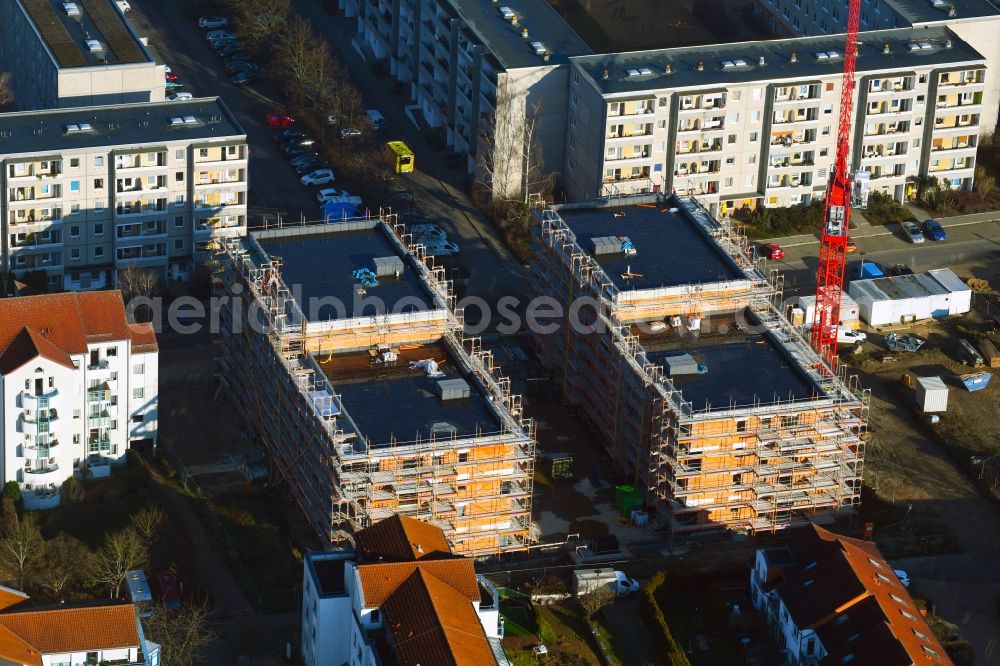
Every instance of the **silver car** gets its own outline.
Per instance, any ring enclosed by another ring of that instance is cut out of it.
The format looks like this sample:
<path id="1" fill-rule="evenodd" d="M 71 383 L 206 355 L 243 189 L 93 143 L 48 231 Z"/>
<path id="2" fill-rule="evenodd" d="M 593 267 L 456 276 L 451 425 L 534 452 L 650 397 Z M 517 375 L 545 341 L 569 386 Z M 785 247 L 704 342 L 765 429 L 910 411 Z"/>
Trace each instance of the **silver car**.
<path id="1" fill-rule="evenodd" d="M 901 224 L 904 235 L 911 243 L 918 244 L 924 242 L 924 236 L 919 226 L 914 221 L 906 221 Z"/>

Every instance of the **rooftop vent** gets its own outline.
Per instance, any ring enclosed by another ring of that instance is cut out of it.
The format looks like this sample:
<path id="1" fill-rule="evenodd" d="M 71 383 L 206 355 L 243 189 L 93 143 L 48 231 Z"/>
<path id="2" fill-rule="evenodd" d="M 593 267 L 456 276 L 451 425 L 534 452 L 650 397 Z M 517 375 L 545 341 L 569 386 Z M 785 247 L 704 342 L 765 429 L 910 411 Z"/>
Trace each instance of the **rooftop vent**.
<path id="1" fill-rule="evenodd" d="M 735 63 L 732 61 L 727 61 L 729 60 L 725 61 L 722 61 L 721 65 L 724 70 L 732 69 L 736 67 Z"/>
<path id="2" fill-rule="evenodd" d="M 929 0 L 929 3 L 935 8 L 939 9 L 944 10 L 948 8 L 948 3 L 943 0 Z"/>
<path id="3" fill-rule="evenodd" d="M 443 401 L 469 398 L 471 394 L 470 386 L 464 379 L 458 378 L 451 379 L 439 380 L 436 384 L 436 388 L 439 395 Z"/>
<path id="4" fill-rule="evenodd" d="M 529 34 L 528 31 L 527 27 L 523 27 L 521 32 L 522 38 L 527 39 Z"/>
<path id="5" fill-rule="evenodd" d="M 890 54 L 891 52 L 891 48 L 889 43 L 886 41 L 883 45 L 883 54 Z"/>
<path id="6" fill-rule="evenodd" d="M 436 437 L 447 436 L 453 437 L 457 435 L 457 428 L 453 425 L 447 422 L 436 422 L 431 425 L 431 434 Z"/>
<path id="7" fill-rule="evenodd" d="M 84 41 L 90 53 L 99 53 L 103 52 L 104 48 L 100 41 L 95 39 L 89 39 Z"/>
<path id="8" fill-rule="evenodd" d="M 542 42 L 535 41 L 530 43 L 530 45 L 536 55 L 543 56 L 546 52 L 546 48 Z"/>
<path id="9" fill-rule="evenodd" d="M 375 270 L 376 277 L 380 277 L 399 276 L 403 274 L 404 270 L 404 262 L 399 256 L 388 256 L 386 257 L 377 257 L 373 259 L 373 263 Z"/>
<path id="10" fill-rule="evenodd" d="M 704 63 L 703 61 L 699 61 L 696 66 L 696 70 L 699 71 L 703 71 L 704 69 Z"/>
<path id="11" fill-rule="evenodd" d="M 794 63 L 797 62 L 797 54 L 796 52 L 792 52 L 790 58 L 790 62 Z"/>
<path id="12" fill-rule="evenodd" d="M 603 68 L 602 79 L 606 81 L 609 77 L 609 72 L 607 68 Z"/>
<path id="13" fill-rule="evenodd" d="M 703 369 L 690 354 L 683 354 L 675 356 L 670 356 L 663 359 L 663 363 L 669 376 L 698 374 L 703 373 Z"/>
<path id="14" fill-rule="evenodd" d="M 63 3 L 63 8 L 66 14 L 71 17 L 77 17 L 81 16 L 81 12 L 78 5 L 72 2 Z"/>
<path id="15" fill-rule="evenodd" d="M 759 63 L 758 61 L 759 66 L 765 66 L 766 64 L 766 60 L 764 56 L 760 56 L 759 59 Z"/>
<path id="16" fill-rule="evenodd" d="M 668 63 L 665 65 L 664 72 L 665 74 L 669 75 L 673 73 L 672 66 L 672 65 Z"/>

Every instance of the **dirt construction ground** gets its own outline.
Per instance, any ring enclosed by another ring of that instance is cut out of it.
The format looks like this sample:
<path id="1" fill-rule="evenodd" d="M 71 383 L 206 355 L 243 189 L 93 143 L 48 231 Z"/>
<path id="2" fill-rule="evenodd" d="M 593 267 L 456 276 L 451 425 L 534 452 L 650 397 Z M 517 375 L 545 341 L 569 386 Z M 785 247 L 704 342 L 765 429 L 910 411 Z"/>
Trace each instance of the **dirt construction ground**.
<path id="1" fill-rule="evenodd" d="M 911 574 L 913 596 L 928 598 L 936 604 L 938 614 L 957 625 L 976 652 L 976 664 L 1000 664 L 997 642 L 1000 631 L 997 605 L 1000 600 L 1000 518 L 995 500 L 986 497 L 978 486 L 977 469 L 969 463 L 971 455 L 987 456 L 1000 452 L 1000 420 L 996 417 L 1000 394 L 1000 368 L 989 369 L 995 376 L 987 389 L 969 393 L 957 377 L 973 370 L 960 362 L 957 347 L 958 336 L 974 340 L 992 328 L 981 310 L 987 299 L 976 294 L 973 314 L 906 329 L 928 340 L 917 353 L 889 354 L 879 333 L 871 333 L 860 355 L 843 359 L 861 375 L 862 385 L 872 389 L 870 424 L 871 436 L 866 453 L 864 477 L 867 489 L 860 520 L 875 522 L 875 539 L 888 557 Z M 908 370 L 919 376 L 940 376 L 949 387 L 948 407 L 939 424 L 931 427 L 916 410 L 914 391 L 899 381 Z M 959 277 L 986 277 L 995 286 L 1000 285 L 1000 265 L 954 268 Z"/>

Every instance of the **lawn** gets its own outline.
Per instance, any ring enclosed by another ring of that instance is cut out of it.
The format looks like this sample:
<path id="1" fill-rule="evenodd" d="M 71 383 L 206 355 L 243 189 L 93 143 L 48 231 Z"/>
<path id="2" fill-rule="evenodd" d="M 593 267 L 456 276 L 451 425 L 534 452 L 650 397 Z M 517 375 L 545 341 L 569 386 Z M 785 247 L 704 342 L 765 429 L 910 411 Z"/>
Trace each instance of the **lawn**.
<path id="1" fill-rule="evenodd" d="M 730 610 L 719 582 L 711 576 L 694 574 L 690 575 L 667 573 L 667 582 L 657 590 L 656 597 L 675 640 L 681 649 L 686 650 L 692 666 L 717 666 L 725 664 L 740 663 L 745 659 L 737 644 L 729 635 Z M 697 637 L 704 636 L 708 644 L 708 649 L 699 649 Z"/>
<path id="2" fill-rule="evenodd" d="M 505 635 L 514 637 L 525 636 L 534 636 L 537 632 L 537 623 L 534 611 L 529 606 L 510 600 L 503 600 L 500 605 L 500 612 L 504 622 Z"/>
<path id="3" fill-rule="evenodd" d="M 513 633 L 507 612 L 502 605 L 501 612 L 504 616 L 506 633 L 503 643 L 505 651 L 512 662 L 517 666 L 540 663 L 571 666 L 586 665 L 598 666 L 602 663 L 598 655 L 595 643 L 580 609 L 572 602 L 548 606 L 533 606 L 533 613 L 537 621 L 537 637 Z M 533 648 L 540 642 L 546 646 L 548 653 L 544 658 L 534 655 Z M 525 621 L 515 613 L 512 619 L 519 630 L 527 629 L 518 621 Z"/>

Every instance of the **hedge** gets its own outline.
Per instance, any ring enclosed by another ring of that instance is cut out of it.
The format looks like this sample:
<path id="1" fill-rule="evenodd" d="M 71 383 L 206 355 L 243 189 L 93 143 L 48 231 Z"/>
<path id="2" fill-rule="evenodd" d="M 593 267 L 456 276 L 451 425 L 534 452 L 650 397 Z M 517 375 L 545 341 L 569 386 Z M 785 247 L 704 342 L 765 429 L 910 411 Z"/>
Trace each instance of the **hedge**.
<path id="1" fill-rule="evenodd" d="M 657 572 L 647 583 L 643 588 L 641 601 L 642 609 L 642 616 L 659 647 L 667 656 L 667 663 L 671 666 L 691 666 L 687 656 L 674 639 L 661 609 L 655 598 L 655 592 L 665 583 L 666 579 L 664 572 Z"/>

